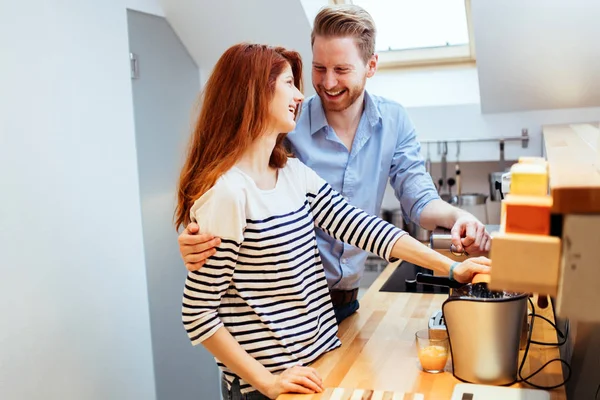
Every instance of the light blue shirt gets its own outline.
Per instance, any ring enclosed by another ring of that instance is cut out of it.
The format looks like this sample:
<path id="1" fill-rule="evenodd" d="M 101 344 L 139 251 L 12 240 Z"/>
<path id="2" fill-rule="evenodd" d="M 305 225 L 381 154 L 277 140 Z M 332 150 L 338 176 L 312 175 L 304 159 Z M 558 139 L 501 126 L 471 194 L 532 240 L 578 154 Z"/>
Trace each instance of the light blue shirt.
<path id="1" fill-rule="evenodd" d="M 422 210 L 431 200 L 439 198 L 430 176 L 426 171 L 420 152 L 420 146 L 416 139 L 415 129 L 404 108 L 397 103 L 365 92 L 365 105 L 350 152 L 328 124 L 319 97 L 313 96 L 305 101 L 295 130 L 287 136 L 297 157 L 315 171 L 352 204 L 373 215 L 379 214 L 388 178 L 400 202 L 405 218 L 419 223 Z M 348 290 L 358 287 L 368 253 L 362 250 L 334 239 L 317 229 L 317 241 L 330 289 Z"/>

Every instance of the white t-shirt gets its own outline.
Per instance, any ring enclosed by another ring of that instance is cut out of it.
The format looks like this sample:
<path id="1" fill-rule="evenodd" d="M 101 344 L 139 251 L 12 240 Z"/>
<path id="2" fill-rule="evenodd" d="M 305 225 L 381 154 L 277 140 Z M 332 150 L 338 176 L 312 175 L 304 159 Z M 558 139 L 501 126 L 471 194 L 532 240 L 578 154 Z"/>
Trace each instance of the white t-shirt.
<path id="1" fill-rule="evenodd" d="M 188 273 L 183 297 L 183 321 L 191 341 L 195 345 L 207 339 L 224 326 L 248 353 L 273 373 L 279 373 L 295 365 L 309 365 L 324 353 L 340 346 L 335 317 L 316 241 L 314 226 L 318 227 L 334 237 L 388 259 L 393 245 L 405 232 L 352 206 L 313 171 L 296 159 L 290 158 L 285 167 L 279 170 L 275 188 L 270 190 L 259 189 L 251 178 L 235 166 L 225 174 L 191 207 L 191 219 L 198 222 L 203 232 L 210 233 L 221 238 L 221 244 L 200 270 Z M 217 359 L 218 364 L 230 388 L 236 375 Z M 240 380 L 242 394 L 255 390 L 247 382 Z"/>

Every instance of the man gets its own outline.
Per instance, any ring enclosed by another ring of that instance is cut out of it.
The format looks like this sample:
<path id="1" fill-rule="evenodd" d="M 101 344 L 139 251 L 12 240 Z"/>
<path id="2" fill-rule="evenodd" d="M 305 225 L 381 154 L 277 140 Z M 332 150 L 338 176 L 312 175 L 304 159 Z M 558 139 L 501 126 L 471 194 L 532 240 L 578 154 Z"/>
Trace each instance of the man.
<path id="1" fill-rule="evenodd" d="M 488 252 L 490 245 L 490 238 L 483 224 L 473 216 L 448 204 L 440 199 L 430 176 L 425 170 L 414 128 L 404 109 L 397 103 L 372 95 L 365 91 L 366 80 L 376 73 L 378 57 L 375 53 L 375 25 L 370 15 L 359 6 L 346 5 L 324 7 L 316 16 L 311 37 L 313 55 L 312 82 L 317 94 L 304 103 L 296 128 L 287 138 L 295 155 L 313 169 L 352 204 L 372 214 L 379 213 L 388 177 L 402 208 L 405 217 L 428 229 L 440 226 L 451 229 L 455 250 L 471 253 Z M 358 309 L 357 292 L 367 253 L 336 240 L 317 229 L 318 245 L 326 274 L 337 319 L 341 321 Z M 197 235 L 198 226 L 191 223 L 179 237 L 180 250 L 187 268 L 191 270 L 200 269 L 206 258 L 214 253 L 213 247 L 219 244 L 219 239 L 206 234 Z M 437 258 L 436 253 L 424 246 L 421 266 Z"/>

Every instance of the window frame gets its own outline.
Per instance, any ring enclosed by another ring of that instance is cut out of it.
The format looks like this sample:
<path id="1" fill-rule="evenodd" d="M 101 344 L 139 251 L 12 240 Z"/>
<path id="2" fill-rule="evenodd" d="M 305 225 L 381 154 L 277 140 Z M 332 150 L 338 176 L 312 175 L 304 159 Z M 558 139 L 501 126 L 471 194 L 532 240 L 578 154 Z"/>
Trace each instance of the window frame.
<path id="1" fill-rule="evenodd" d="M 461 45 L 419 48 L 387 51 L 378 51 L 378 69 L 388 69 L 407 68 L 461 64 L 466 65 L 475 66 L 476 62 L 476 56 L 474 42 L 473 26 L 471 15 L 471 0 L 464 0 L 469 41 L 469 44 Z M 352 0 L 329 0 L 329 4 L 353 4 Z"/>

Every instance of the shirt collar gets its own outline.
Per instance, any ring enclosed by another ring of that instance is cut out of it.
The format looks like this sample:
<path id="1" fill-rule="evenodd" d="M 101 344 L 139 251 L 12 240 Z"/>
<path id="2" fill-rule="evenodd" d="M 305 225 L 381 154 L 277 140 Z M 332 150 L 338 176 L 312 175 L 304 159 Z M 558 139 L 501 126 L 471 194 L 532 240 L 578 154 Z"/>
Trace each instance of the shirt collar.
<path id="1" fill-rule="evenodd" d="M 318 95 L 314 95 L 310 102 L 310 128 L 311 136 L 318 132 L 323 128 L 328 126 L 328 125 L 321 101 Z M 382 117 L 373 99 L 365 89 L 364 103 L 365 101 L 365 107 L 363 112 L 366 116 L 370 125 L 374 126 L 379 122 Z"/>
<path id="2" fill-rule="evenodd" d="M 365 89 L 365 107 L 364 111 L 368 120 L 370 125 L 374 126 L 379 123 L 382 118 L 378 108 L 375 103 L 373 99 Z"/>
<path id="3" fill-rule="evenodd" d="M 318 95 L 314 95 L 310 102 L 310 131 L 311 135 L 313 135 L 320 130 L 328 125 L 324 112 L 321 101 Z"/>

